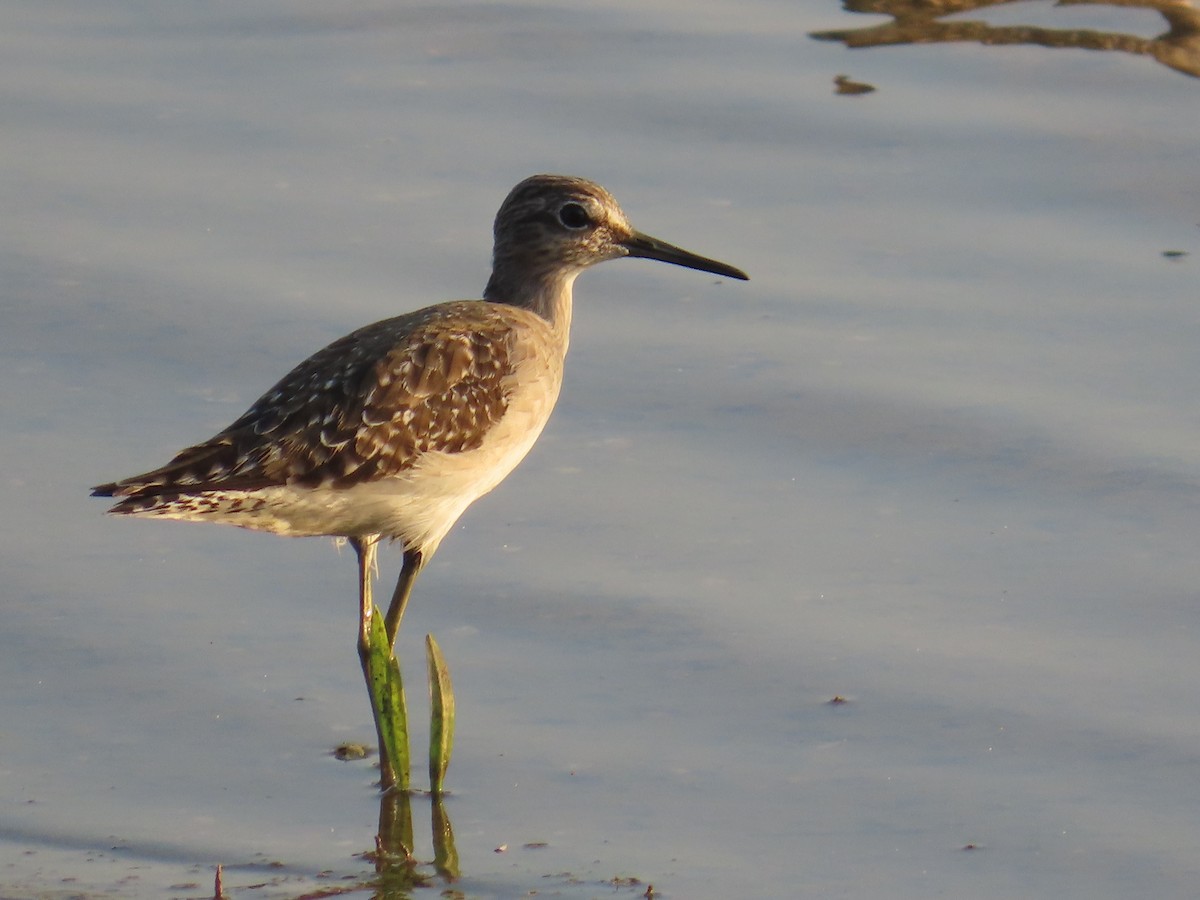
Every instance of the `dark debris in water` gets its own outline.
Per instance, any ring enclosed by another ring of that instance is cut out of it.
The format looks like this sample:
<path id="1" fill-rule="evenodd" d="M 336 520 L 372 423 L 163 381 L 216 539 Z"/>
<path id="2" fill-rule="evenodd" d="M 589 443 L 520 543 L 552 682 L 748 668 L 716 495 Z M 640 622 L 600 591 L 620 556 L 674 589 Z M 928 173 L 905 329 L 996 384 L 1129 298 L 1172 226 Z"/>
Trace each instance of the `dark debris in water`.
<path id="1" fill-rule="evenodd" d="M 835 86 L 835 93 L 839 95 L 858 96 L 864 95 L 875 91 L 877 89 L 873 85 L 863 82 L 852 81 L 848 75 L 838 75 L 833 79 Z"/>
<path id="2" fill-rule="evenodd" d="M 371 754 L 371 749 L 365 745 L 351 742 L 347 742 L 340 745 L 333 750 L 332 755 L 336 758 L 343 761 L 364 759 Z"/>

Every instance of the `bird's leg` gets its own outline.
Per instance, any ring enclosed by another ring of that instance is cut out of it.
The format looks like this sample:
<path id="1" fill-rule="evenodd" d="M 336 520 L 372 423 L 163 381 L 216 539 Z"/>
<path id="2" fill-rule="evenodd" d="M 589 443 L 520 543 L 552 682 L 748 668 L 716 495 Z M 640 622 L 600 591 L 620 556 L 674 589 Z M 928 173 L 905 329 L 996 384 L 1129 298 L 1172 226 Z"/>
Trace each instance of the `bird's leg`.
<path id="1" fill-rule="evenodd" d="M 397 635 L 414 583 L 424 564 L 425 560 L 421 550 L 407 549 L 404 551 L 402 568 L 385 619 L 386 630 L 390 645 L 394 648 Z"/>
<path id="2" fill-rule="evenodd" d="M 379 535 L 367 535 L 363 537 L 353 537 L 347 538 L 357 554 L 358 562 L 360 610 L 358 645 L 360 659 L 365 667 L 370 645 L 370 632 L 374 606 L 372 596 L 372 577 L 375 566 Z"/>
<path id="3" fill-rule="evenodd" d="M 354 548 L 358 557 L 360 612 L 358 647 L 361 664 L 369 695 L 372 699 L 372 709 L 377 731 L 381 773 L 381 788 L 387 790 L 395 785 L 396 779 L 385 745 L 382 728 L 374 699 L 375 695 L 370 668 L 370 636 L 374 610 L 372 595 L 372 581 L 379 538 L 377 533 L 360 537 L 350 537 L 349 541 Z"/>

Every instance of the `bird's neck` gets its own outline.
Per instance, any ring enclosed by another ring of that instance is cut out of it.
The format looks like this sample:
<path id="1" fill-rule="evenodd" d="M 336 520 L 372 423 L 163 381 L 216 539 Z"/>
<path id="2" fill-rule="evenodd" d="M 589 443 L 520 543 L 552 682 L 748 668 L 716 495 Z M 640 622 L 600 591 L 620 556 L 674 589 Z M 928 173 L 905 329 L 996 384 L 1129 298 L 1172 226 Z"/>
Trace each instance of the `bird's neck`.
<path id="1" fill-rule="evenodd" d="M 493 302 L 503 303 L 532 311 L 548 322 L 560 338 L 565 349 L 568 338 L 572 314 L 572 287 L 578 272 L 561 270 L 540 278 L 507 279 L 502 269 L 493 272 L 483 295 L 484 299 Z"/>

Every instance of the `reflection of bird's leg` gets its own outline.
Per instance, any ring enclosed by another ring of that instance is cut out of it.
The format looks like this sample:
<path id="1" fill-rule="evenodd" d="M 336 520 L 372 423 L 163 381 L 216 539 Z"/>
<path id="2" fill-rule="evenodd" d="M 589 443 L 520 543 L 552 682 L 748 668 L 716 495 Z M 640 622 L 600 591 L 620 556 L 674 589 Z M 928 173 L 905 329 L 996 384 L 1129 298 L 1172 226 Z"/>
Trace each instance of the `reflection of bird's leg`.
<path id="1" fill-rule="evenodd" d="M 421 550 L 405 549 L 402 567 L 385 619 L 386 630 L 390 647 L 394 649 L 397 634 L 415 581 L 426 562 Z"/>
<path id="2" fill-rule="evenodd" d="M 377 533 L 358 537 L 350 537 L 349 541 L 354 548 L 358 558 L 360 613 L 358 650 L 369 697 L 374 698 L 375 694 L 372 683 L 370 666 L 371 630 L 374 607 L 372 596 L 372 581 L 378 544 L 380 537 Z M 381 786 L 386 789 L 395 785 L 395 775 L 386 751 L 379 713 L 372 698 L 372 710 L 377 732 L 381 773 Z"/>

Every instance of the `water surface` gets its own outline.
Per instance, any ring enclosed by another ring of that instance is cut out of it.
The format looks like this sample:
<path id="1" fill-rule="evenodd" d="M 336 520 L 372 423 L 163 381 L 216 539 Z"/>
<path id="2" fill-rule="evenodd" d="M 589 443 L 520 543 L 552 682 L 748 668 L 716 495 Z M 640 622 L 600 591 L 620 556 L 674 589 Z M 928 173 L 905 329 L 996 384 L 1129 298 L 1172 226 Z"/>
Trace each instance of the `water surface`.
<path id="1" fill-rule="evenodd" d="M 465 516 L 418 585 L 401 641 L 414 709 L 422 710 L 421 636 L 435 632 L 454 672 L 460 719 L 449 801 L 467 897 L 641 895 L 650 882 L 663 897 L 1193 896 L 1200 870 L 1200 698 L 1198 325 L 1200 83 L 1187 74 L 1189 6 L 1011 4 L 949 15 L 955 33 L 906 31 L 902 44 L 855 50 L 809 33 L 861 31 L 892 20 L 816 2 L 394 5 L 126 3 L 7 3 L 0 15 L 4 220 L 0 246 L 0 446 L 6 489 L 0 528 L 0 893 L 205 897 L 217 862 L 232 896 L 289 896 L 366 877 L 378 813 L 370 765 L 332 759 L 337 743 L 373 737 L 356 657 L 353 555 L 319 539 L 290 541 L 221 528 L 105 519 L 88 485 L 145 469 L 227 424 L 294 363 L 353 327 L 434 301 L 478 294 L 487 278 L 491 216 L 513 182 L 540 170 L 586 175 L 609 186 L 639 228 L 750 271 L 749 285 L 630 260 L 582 276 L 566 387 L 549 429 L 522 468 Z M 988 45 L 986 28 L 1025 28 L 1029 41 Z M 430 857 L 427 801 L 417 800 L 418 853 Z M 855 97 L 834 93 L 839 73 L 877 89 Z"/>

